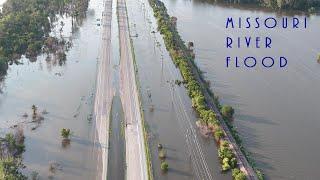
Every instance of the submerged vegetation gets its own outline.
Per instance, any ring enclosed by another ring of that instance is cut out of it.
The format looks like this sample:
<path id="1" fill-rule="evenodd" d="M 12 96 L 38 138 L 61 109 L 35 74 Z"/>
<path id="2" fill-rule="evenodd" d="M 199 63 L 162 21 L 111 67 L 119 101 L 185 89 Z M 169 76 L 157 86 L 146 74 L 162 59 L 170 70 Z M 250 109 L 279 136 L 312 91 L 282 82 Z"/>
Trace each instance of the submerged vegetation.
<path id="1" fill-rule="evenodd" d="M 221 121 L 225 121 L 234 138 L 238 144 L 241 150 L 245 154 L 248 159 L 249 157 L 242 145 L 236 129 L 232 126 L 231 121 L 233 119 L 234 109 L 230 106 L 221 106 L 218 100 L 209 89 L 208 85 L 205 85 L 199 69 L 197 67 L 194 62 L 195 57 L 191 49 L 187 47 L 181 38 L 176 28 L 176 24 L 177 18 L 168 15 L 165 5 L 160 0 L 148 0 L 153 9 L 158 25 L 158 29 L 162 35 L 167 49 L 174 63 L 179 68 L 183 78 L 183 82 L 192 101 L 192 106 L 196 111 L 200 118 L 201 124 L 205 124 L 213 133 L 215 139 L 219 145 L 219 157 L 221 161 L 223 172 L 232 169 L 235 173 L 234 179 L 241 179 L 244 173 L 238 168 L 237 161 L 234 151 L 225 137 L 225 133 L 221 126 Z M 223 116 L 220 120 L 215 111 L 210 108 L 210 101 L 212 101 Z M 259 176 L 261 173 L 256 169 L 252 160 L 248 160 L 250 164 L 257 172 L 259 178 L 263 179 L 263 175 Z M 204 93 L 208 92 L 210 98 Z"/>
<path id="2" fill-rule="evenodd" d="M 21 156 L 22 154 L 25 150 L 24 139 L 24 135 L 22 127 L 17 127 L 16 130 L 15 134 L 11 133 L 6 134 L 4 138 L 0 138 L 0 179 L 3 180 L 25 180 L 28 178 L 25 176 L 21 173 L 21 169 L 23 165 L 21 161 Z"/>
<path id="3" fill-rule="evenodd" d="M 10 157 L 12 158 L 8 158 L 2 159 L 0 161 L 0 179 L 5 180 L 26 180 L 27 178 L 27 177 L 23 175 L 20 171 L 20 169 L 22 165 L 20 160 Z"/>
<path id="4" fill-rule="evenodd" d="M 224 107 L 223 105 L 221 109 L 221 113 L 223 117 L 223 118 L 229 121 L 231 121 L 233 119 L 234 113 L 234 109 L 230 106 L 224 105 Z"/>
<path id="5" fill-rule="evenodd" d="M 69 129 L 63 128 L 60 133 L 61 133 L 62 140 L 61 144 L 63 148 L 65 148 L 69 147 L 71 142 L 70 138 L 71 134 L 71 130 Z"/>
<path id="6" fill-rule="evenodd" d="M 167 162 L 165 161 L 164 160 L 161 164 L 161 169 L 163 172 L 167 172 L 169 168 L 169 166 Z"/>
<path id="7" fill-rule="evenodd" d="M 80 16 L 80 12 L 84 12 L 88 5 L 88 0 L 76 0 L 78 1 L 70 0 L 7 0 L 3 5 L 3 9 L 0 15 L 0 73 L 5 74 L 8 67 L 8 64 L 19 59 L 22 55 L 26 55 L 27 58 L 35 58 L 40 53 L 46 51 L 48 53 L 57 53 L 60 57 L 65 58 L 63 46 L 66 44 L 65 40 L 50 37 L 50 33 L 53 26 L 53 22 L 57 21 L 56 14 L 67 15 L 71 16 L 74 19 Z M 53 44 L 57 44 L 62 48 L 57 48 L 57 46 L 53 46 Z"/>
<path id="8" fill-rule="evenodd" d="M 62 130 L 61 128 L 61 136 L 65 139 L 69 139 L 71 134 L 71 133 L 70 129 L 63 128 Z"/>

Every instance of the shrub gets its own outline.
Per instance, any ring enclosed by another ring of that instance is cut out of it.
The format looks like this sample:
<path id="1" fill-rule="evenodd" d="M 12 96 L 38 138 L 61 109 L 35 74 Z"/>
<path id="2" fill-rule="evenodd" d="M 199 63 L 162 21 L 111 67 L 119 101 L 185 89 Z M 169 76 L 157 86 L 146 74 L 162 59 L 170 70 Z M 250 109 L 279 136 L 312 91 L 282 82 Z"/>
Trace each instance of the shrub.
<path id="1" fill-rule="evenodd" d="M 61 136 L 66 139 L 70 139 L 69 138 L 71 134 L 70 129 L 66 129 L 64 127 L 61 131 Z"/>
<path id="2" fill-rule="evenodd" d="M 18 161 L 13 158 L 8 158 L 6 159 L 1 159 L 0 162 L 0 179 L 5 180 L 27 180 L 27 177 L 23 175 L 20 171 L 20 167 L 21 165 Z"/>
<path id="3" fill-rule="evenodd" d="M 218 150 L 218 154 L 221 159 L 228 158 L 230 159 L 234 157 L 234 155 L 232 151 L 229 147 L 220 147 L 219 152 Z"/>
<path id="4" fill-rule="evenodd" d="M 232 120 L 234 113 L 234 109 L 230 106 L 224 106 L 226 105 L 222 106 L 221 110 L 222 116 L 228 120 Z"/>
<path id="5" fill-rule="evenodd" d="M 230 161 L 230 163 L 229 163 L 232 168 L 235 168 L 237 165 L 237 159 L 236 158 L 232 158 Z"/>
<path id="6" fill-rule="evenodd" d="M 169 167 L 168 163 L 165 161 L 161 163 L 161 169 L 163 172 L 167 172 Z"/>
<path id="7" fill-rule="evenodd" d="M 236 168 L 232 170 L 232 177 L 236 180 L 246 180 L 247 178 L 246 179 L 246 174 L 239 169 L 237 168 Z"/>
<path id="8" fill-rule="evenodd" d="M 219 127 L 215 130 L 214 134 L 214 138 L 218 141 L 222 138 L 224 137 L 224 133 L 220 127 Z"/>
<path id="9" fill-rule="evenodd" d="M 264 176 L 262 172 L 260 170 L 256 170 L 256 174 L 257 174 L 259 180 L 264 180 Z"/>
<path id="10" fill-rule="evenodd" d="M 227 171 L 231 169 L 231 166 L 227 163 L 223 163 L 222 165 L 222 169 L 223 171 Z"/>

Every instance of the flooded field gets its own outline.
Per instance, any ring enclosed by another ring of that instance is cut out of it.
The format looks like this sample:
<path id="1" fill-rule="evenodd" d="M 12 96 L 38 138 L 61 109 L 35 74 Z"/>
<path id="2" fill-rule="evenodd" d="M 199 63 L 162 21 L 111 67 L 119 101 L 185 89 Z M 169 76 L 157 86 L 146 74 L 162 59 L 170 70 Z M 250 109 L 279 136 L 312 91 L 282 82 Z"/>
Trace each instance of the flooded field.
<path id="1" fill-rule="evenodd" d="M 25 58 L 20 61 L 24 64 L 18 65 L 11 65 L 6 76 L 3 79 L 1 83 L 0 104 L 0 125 L 1 135 L 9 131 L 11 126 L 20 123 L 24 127 L 26 151 L 23 155 L 23 162 L 26 166 L 25 173 L 29 174 L 34 171 L 38 173 L 43 180 L 52 177 L 55 179 L 95 179 L 97 162 L 93 157 L 94 148 L 92 142 L 94 132 L 91 121 L 95 88 L 96 72 L 97 62 L 100 50 L 100 28 L 97 24 L 97 19 L 101 18 L 102 7 L 102 1 L 96 0 L 91 0 L 87 14 L 87 16 L 80 25 L 71 32 L 71 22 L 70 18 L 59 18 L 64 21 L 63 34 L 65 38 L 72 39 L 73 46 L 67 54 L 67 59 L 65 63 L 60 63 L 54 59 L 48 60 L 45 55 L 39 56 L 35 62 L 31 62 Z M 62 144 L 60 133 L 61 128 L 70 128 L 72 132 L 71 143 L 68 145 Z M 38 123 L 30 123 L 31 119 L 32 105 L 36 105 L 39 113 L 43 114 L 44 120 Z M 28 117 L 22 117 L 25 113 L 29 115 Z M 59 27 L 60 20 L 56 23 Z"/>
<path id="2" fill-rule="evenodd" d="M 279 19 L 286 16 L 261 9 L 245 7 L 231 7 L 213 4 L 209 2 L 196 0 L 189 1 L 183 0 L 165 0 L 169 14 L 178 17 L 178 29 L 185 41 L 191 41 L 195 42 L 196 61 L 201 70 L 205 72 L 205 76 L 211 83 L 213 89 L 220 98 L 222 103 L 233 105 L 236 109 L 236 116 L 235 123 L 244 140 L 245 145 L 252 153 L 258 165 L 265 173 L 268 179 L 318 179 L 317 165 L 320 160 L 320 156 L 317 155 L 320 149 L 320 144 L 318 140 L 320 123 L 319 119 L 320 115 L 318 108 L 320 104 L 320 99 L 317 95 L 320 89 L 320 66 L 316 60 L 320 50 L 318 39 L 320 32 L 319 26 L 320 22 L 320 17 L 313 15 L 308 17 L 308 29 L 292 29 L 282 30 L 278 29 L 268 30 L 263 29 L 255 30 L 238 29 L 234 30 L 225 30 L 225 22 L 227 17 L 275 17 Z M 225 56 L 237 56 L 251 55 L 259 57 L 267 55 L 276 56 L 285 55 L 289 61 L 286 69 L 263 69 L 225 68 Z M 251 36 L 271 36 L 274 42 L 272 49 L 238 49 L 226 50 L 225 41 L 226 36 L 236 37 Z M 301 14 L 295 17 L 305 18 Z M 295 13 L 289 13 L 289 17 Z"/>

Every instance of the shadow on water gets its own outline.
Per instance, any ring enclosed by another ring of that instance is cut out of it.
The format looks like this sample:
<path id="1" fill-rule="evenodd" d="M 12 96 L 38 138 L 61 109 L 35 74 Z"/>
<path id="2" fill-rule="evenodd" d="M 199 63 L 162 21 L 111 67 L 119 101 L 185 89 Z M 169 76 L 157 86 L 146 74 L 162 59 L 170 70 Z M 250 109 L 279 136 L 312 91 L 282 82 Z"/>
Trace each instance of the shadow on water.
<path id="1" fill-rule="evenodd" d="M 125 180 L 125 141 L 124 132 L 123 121 L 124 123 L 123 109 L 121 103 L 120 97 L 119 96 L 115 96 L 113 100 L 111 113 L 110 116 L 110 124 L 109 141 L 109 145 L 108 164 L 109 162 L 108 170 L 108 174 L 107 179 Z"/>

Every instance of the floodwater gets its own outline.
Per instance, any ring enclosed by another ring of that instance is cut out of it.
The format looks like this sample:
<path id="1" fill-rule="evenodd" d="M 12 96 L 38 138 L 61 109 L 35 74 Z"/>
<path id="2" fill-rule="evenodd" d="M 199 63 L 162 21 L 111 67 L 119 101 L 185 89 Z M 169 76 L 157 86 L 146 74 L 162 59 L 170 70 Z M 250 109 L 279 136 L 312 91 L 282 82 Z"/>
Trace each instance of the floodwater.
<path id="1" fill-rule="evenodd" d="M 31 62 L 26 59 L 22 59 L 23 65 L 11 65 L 7 75 L 1 83 L 0 104 L 0 126 L 2 136 L 5 132 L 10 131 L 9 127 L 20 122 L 24 127 L 26 151 L 23 155 L 23 162 L 26 166 L 25 172 L 29 174 L 34 171 L 39 173 L 41 179 L 46 179 L 50 178 L 59 179 L 94 179 L 96 172 L 96 161 L 93 157 L 94 149 L 92 135 L 95 131 L 92 127 L 91 116 L 93 105 L 96 75 L 96 69 L 100 46 L 100 28 L 97 24 L 97 19 L 101 18 L 102 6 L 102 1 L 96 0 L 91 0 L 87 14 L 81 25 L 71 33 L 71 22 L 69 17 L 62 20 L 65 22 L 63 36 L 72 39 L 73 46 L 67 54 L 67 59 L 65 64 L 60 65 L 54 60 L 46 60 L 44 56 L 39 56 L 37 62 Z M 40 124 L 30 123 L 32 108 L 30 107 L 34 104 L 38 107 L 38 114 L 45 110 L 49 114 L 43 113 L 44 119 Z M 72 132 L 71 143 L 63 146 L 59 131 L 63 128 L 70 128 Z M 30 115 L 26 118 L 21 117 L 25 113 Z"/>
<path id="2" fill-rule="evenodd" d="M 124 180 L 125 178 L 125 146 L 124 125 L 124 118 L 122 106 L 121 101 L 119 96 L 115 96 L 113 99 L 111 114 L 110 121 L 110 126 L 109 147 L 109 153 L 108 151 L 109 156 L 108 160 L 109 164 L 108 169 L 108 178 L 106 179 L 114 180 L 112 179 L 119 180 Z"/>
<path id="3" fill-rule="evenodd" d="M 225 22 L 227 17 L 275 17 L 280 20 L 284 15 L 260 9 L 245 7 L 230 7 L 213 4 L 205 1 L 193 0 L 165 0 L 169 14 L 178 17 L 178 30 L 186 42 L 191 41 L 195 42 L 196 61 L 200 68 L 205 74 L 206 79 L 210 80 L 212 88 L 220 98 L 222 103 L 231 105 L 236 108 L 235 124 L 242 136 L 246 147 L 251 151 L 258 165 L 266 175 L 268 179 L 319 179 L 318 167 L 320 146 L 319 135 L 320 99 L 318 95 L 320 91 L 320 65 L 316 60 L 320 50 L 318 38 L 320 34 L 320 16 L 311 15 L 308 19 L 308 29 L 290 29 L 285 30 L 279 29 L 268 30 L 264 28 L 257 30 L 247 30 L 243 29 L 225 30 Z M 286 56 L 288 60 L 288 65 L 285 69 L 275 68 L 266 69 L 260 68 L 226 68 L 225 61 L 226 56 L 254 56 L 258 57 L 271 56 Z M 272 49 L 260 49 L 246 48 L 227 50 L 225 46 L 225 39 L 228 35 L 232 37 L 257 36 L 263 37 L 270 36 L 273 41 Z M 300 14 L 295 17 L 304 18 Z"/>
<path id="4" fill-rule="evenodd" d="M 215 143 L 212 139 L 207 139 L 200 135 L 196 126 L 197 117 L 192 109 L 190 100 L 183 86 L 174 85 L 174 81 L 181 78 L 179 71 L 172 62 L 166 50 L 161 36 L 156 29 L 157 25 L 150 7 L 146 0 L 140 0 L 138 1 L 127 1 L 127 5 L 130 30 L 135 52 L 138 69 L 138 74 L 143 103 L 142 103 L 148 131 L 152 159 L 153 173 L 155 179 L 173 179 L 177 180 L 188 179 L 221 179 L 231 179 L 230 174 L 221 174 L 221 170 L 217 154 L 217 149 Z M 158 157 L 158 149 L 157 147 L 160 142 L 163 146 L 167 156 L 166 160 L 169 165 L 169 169 L 168 173 L 162 173 L 160 169 L 160 161 Z"/>
<path id="5" fill-rule="evenodd" d="M 112 74 L 113 78 L 113 87 L 115 91 L 115 95 L 113 98 L 110 117 L 109 140 L 108 162 L 107 179 L 111 179 L 122 180 L 126 179 L 126 159 L 125 154 L 126 156 L 125 141 L 124 114 L 122 105 L 121 100 L 119 94 L 119 65 L 120 61 L 119 42 L 119 34 L 117 16 L 117 0 L 113 0 L 112 5 L 113 12 L 112 13 L 112 22 L 111 39 L 112 45 L 111 43 L 112 48 L 111 53 L 113 70 Z"/>

